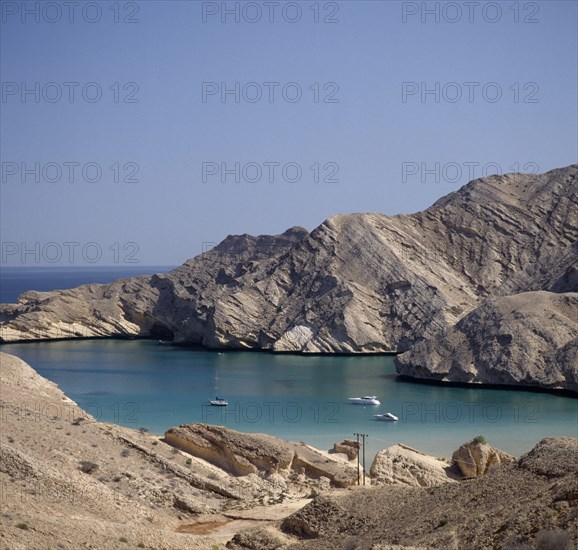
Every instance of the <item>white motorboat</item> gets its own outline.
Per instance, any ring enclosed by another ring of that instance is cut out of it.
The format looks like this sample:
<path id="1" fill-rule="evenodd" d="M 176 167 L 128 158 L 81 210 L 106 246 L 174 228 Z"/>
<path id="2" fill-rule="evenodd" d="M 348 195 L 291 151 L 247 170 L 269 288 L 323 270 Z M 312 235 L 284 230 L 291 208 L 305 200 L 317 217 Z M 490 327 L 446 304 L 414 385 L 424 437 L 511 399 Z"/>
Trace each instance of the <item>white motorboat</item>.
<path id="1" fill-rule="evenodd" d="M 350 403 L 354 404 L 367 405 L 380 405 L 380 401 L 378 400 L 376 396 L 365 396 L 361 397 L 355 397 L 349 398 Z"/>
<path id="2" fill-rule="evenodd" d="M 378 414 L 374 415 L 375 420 L 386 421 L 397 421 L 400 419 L 399 418 L 391 413 L 387 412 L 389 413 L 382 414 Z"/>
<path id="3" fill-rule="evenodd" d="M 219 398 L 218 395 L 215 399 L 210 401 L 210 404 L 213 406 L 228 406 L 228 401 L 224 400 L 226 399 Z"/>

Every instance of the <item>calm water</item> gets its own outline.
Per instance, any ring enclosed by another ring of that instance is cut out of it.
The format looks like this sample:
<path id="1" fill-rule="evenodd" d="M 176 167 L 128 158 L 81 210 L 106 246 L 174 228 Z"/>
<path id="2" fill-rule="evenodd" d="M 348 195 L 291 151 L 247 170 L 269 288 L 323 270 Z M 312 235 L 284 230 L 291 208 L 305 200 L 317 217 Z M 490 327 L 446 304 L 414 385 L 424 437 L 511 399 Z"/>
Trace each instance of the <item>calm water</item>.
<path id="1" fill-rule="evenodd" d="M 481 433 L 492 444 L 515 455 L 528 451 L 542 437 L 560 435 L 578 436 L 578 400 L 549 394 L 507 390 L 445 387 L 410 383 L 396 380 L 392 357 L 310 357 L 244 352 L 216 352 L 159 345 L 155 341 L 87 340 L 79 341 L 1 345 L 0 350 L 23 358 L 45 377 L 58 383 L 66 394 L 99 419 L 137 428 L 143 426 L 158 434 L 181 423 L 204 422 L 223 425 L 242 431 L 262 432 L 293 440 L 304 441 L 325 449 L 357 432 L 368 434 L 368 461 L 382 448 L 400 441 L 433 455 L 448 456 L 464 441 Z M 377 407 L 349 405 L 347 397 L 376 393 L 383 404 Z M 210 407 L 207 402 L 215 396 L 215 384 L 230 404 L 226 409 Z M 398 423 L 375 422 L 372 415 L 389 411 L 401 417 Z"/>

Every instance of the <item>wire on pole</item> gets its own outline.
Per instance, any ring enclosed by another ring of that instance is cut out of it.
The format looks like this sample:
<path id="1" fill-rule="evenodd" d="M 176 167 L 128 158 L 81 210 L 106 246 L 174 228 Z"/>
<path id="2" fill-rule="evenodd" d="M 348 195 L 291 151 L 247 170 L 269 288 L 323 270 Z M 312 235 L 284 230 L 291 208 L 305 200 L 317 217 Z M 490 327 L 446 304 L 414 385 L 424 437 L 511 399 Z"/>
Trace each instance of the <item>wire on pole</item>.
<path id="1" fill-rule="evenodd" d="M 363 485 L 367 484 L 366 483 L 365 478 L 366 477 L 365 470 L 365 439 L 369 434 L 355 433 L 354 434 L 357 438 L 357 446 L 358 450 L 357 457 L 357 463 L 358 485 L 360 485 L 360 437 L 362 437 L 362 443 L 361 443 L 363 455 Z"/>

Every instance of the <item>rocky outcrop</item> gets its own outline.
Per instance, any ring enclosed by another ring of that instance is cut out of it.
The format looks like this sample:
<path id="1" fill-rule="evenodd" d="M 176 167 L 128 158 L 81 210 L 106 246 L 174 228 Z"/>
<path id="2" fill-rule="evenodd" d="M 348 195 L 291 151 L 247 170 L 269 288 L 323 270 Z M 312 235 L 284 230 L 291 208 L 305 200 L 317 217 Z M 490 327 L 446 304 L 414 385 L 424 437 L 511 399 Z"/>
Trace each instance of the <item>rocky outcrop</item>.
<path id="1" fill-rule="evenodd" d="M 562 247 L 554 247 L 547 253 L 541 256 L 539 260 L 528 264 L 523 270 L 509 279 L 497 289 L 496 294 L 501 296 L 517 294 L 517 293 L 542 290 L 555 293 L 578 292 L 578 241 L 570 245 Z"/>
<path id="2" fill-rule="evenodd" d="M 523 469 L 548 479 L 561 478 L 569 475 L 573 475 L 578 479 L 578 439 L 567 437 L 565 438 L 546 438 L 541 441 L 528 453 L 520 458 L 518 462 L 518 466 Z M 570 486 L 566 488 L 572 496 L 569 500 L 576 500 L 578 503 L 578 491 L 573 492 Z M 555 457 L 552 455 L 555 450 Z M 562 485 L 557 487 L 561 489 Z"/>
<path id="3" fill-rule="evenodd" d="M 311 549 L 338 549 L 361 548 L 374 550 L 396 548 L 418 548 L 429 549 L 456 548 L 467 550 L 502 548 L 551 548 L 569 550 L 577 545 L 576 515 L 578 511 L 578 438 L 549 438 L 542 441 L 529 453 L 516 462 L 507 462 L 489 474 L 456 483 L 445 483 L 430 488 L 393 485 L 364 488 L 319 495 L 311 503 L 283 520 L 280 525 L 281 535 L 291 536 L 288 548 Z M 229 548 L 261 548 L 251 544 L 264 538 L 259 533 L 254 540 L 248 531 L 243 536 L 242 545 L 231 542 Z M 275 532 L 268 531 L 269 540 L 275 539 Z M 554 546 L 544 543 L 556 541 Z"/>
<path id="4" fill-rule="evenodd" d="M 420 342 L 408 352 L 396 357 L 397 373 L 415 378 L 467 383 L 481 383 L 503 385 L 531 385 L 551 389 L 563 389 L 578 392 L 578 293 L 566 293 L 560 294 L 538 291 L 490 299 L 436 338 Z"/>
<path id="5" fill-rule="evenodd" d="M 460 446 L 452 455 L 452 460 L 458 467 L 464 477 L 478 477 L 487 474 L 491 469 L 500 467 L 504 465 L 515 461 L 515 457 L 493 447 L 488 444 L 473 440 Z"/>
<path id="6" fill-rule="evenodd" d="M 357 482 L 357 471 L 346 462 L 332 459 L 330 455 L 322 453 L 305 444 L 285 441 L 275 437 L 263 434 L 246 434 L 222 427 L 203 424 L 189 424 L 168 430 L 165 434 L 164 441 L 172 446 L 209 462 L 235 476 L 242 476 L 259 473 L 266 476 L 279 475 L 287 479 L 293 474 L 300 474 L 313 479 L 328 478 L 334 487 L 348 487 Z"/>
<path id="7" fill-rule="evenodd" d="M 339 443 L 335 443 L 332 450 L 330 452 L 334 453 L 338 453 L 345 454 L 349 460 L 356 459 L 359 453 L 360 444 L 356 441 L 347 439 Z"/>
<path id="8" fill-rule="evenodd" d="M 190 260 L 170 273 L 124 279 L 108 285 L 88 285 L 65 291 L 23 293 L 16 304 L 0 306 L 0 338 L 3 342 L 39 339 L 121 336 L 152 337 L 215 348 L 256 349 L 306 353 L 343 353 L 404 352 L 421 341 L 438 342 L 445 338 L 445 332 L 490 298 L 530 290 L 570 293 L 575 286 L 578 232 L 578 164 L 539 175 L 508 174 L 475 180 L 440 200 L 423 212 L 391 217 L 376 213 L 333 216 L 311 232 L 295 227 L 278 236 L 230 236 L 213 249 Z M 399 367 L 406 375 L 444 380 L 453 378 L 437 371 L 448 367 L 424 362 L 421 355 L 415 355 L 410 365 L 402 360 Z M 513 383 L 557 387 L 564 384 L 558 372 L 544 383 L 530 373 L 526 377 L 512 376 Z M 455 376 L 467 381 L 492 382 L 480 374 Z M 573 349 L 559 352 L 572 360 Z"/>
<path id="9" fill-rule="evenodd" d="M 386 485 L 393 484 L 417 487 L 430 487 L 453 481 L 460 477 L 452 469 L 450 463 L 445 459 L 429 456 L 402 444 L 397 444 L 377 452 L 370 469 L 370 473 L 373 485 Z"/>
<path id="10" fill-rule="evenodd" d="M 315 539 L 330 534 L 340 533 L 354 529 L 359 520 L 355 521 L 355 518 L 351 511 L 343 507 L 328 497 L 321 495 L 316 498 L 313 502 L 284 520 L 281 525 L 281 530 L 289 534 L 295 535 L 301 538 L 310 539 Z"/>
<path id="11" fill-rule="evenodd" d="M 284 537 L 282 533 L 273 533 L 265 528 L 259 528 L 247 533 L 238 533 L 227 543 L 226 548 L 230 550 L 285 550 L 290 547 L 290 542 L 286 539 L 289 537 Z"/>

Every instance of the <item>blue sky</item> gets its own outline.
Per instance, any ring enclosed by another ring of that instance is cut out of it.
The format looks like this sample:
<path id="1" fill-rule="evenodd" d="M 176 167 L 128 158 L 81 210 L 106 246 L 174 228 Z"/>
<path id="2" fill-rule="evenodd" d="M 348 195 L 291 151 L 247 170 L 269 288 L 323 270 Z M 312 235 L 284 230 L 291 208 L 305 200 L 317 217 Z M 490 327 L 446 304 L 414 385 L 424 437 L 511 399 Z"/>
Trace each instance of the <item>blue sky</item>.
<path id="1" fill-rule="evenodd" d="M 385 1 L 293 2 L 207 2 L 199 1 L 83 2 L 72 8 L 61 2 L 2 2 L 0 135 L 2 147 L 1 213 L 2 265 L 111 265 L 133 261 L 143 265 L 177 265 L 230 234 L 277 234 L 296 224 L 312 229 L 334 213 L 375 211 L 391 214 L 415 212 L 485 172 L 543 171 L 577 162 L 577 3 L 573 1 L 505 2 L 411 2 Z"/>

